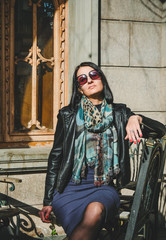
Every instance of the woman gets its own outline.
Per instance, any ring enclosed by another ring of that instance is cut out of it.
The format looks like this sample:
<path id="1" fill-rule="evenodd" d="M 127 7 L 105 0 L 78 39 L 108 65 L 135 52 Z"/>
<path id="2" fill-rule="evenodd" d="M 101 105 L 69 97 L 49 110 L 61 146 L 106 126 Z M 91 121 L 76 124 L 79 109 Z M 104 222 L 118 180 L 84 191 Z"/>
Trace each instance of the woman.
<path id="1" fill-rule="evenodd" d="M 69 106 L 62 108 L 58 115 L 58 120 L 53 147 L 50 154 L 48 162 L 48 170 L 46 178 L 44 205 L 39 214 L 43 222 L 49 222 L 49 214 L 53 211 L 70 239 L 73 240 L 89 240 L 96 239 L 101 228 L 108 223 L 113 222 L 119 206 L 119 197 L 113 185 L 113 178 L 117 176 L 121 181 L 121 185 L 125 184 L 129 181 L 130 175 L 128 140 L 135 143 L 140 141 L 140 137 L 147 135 L 150 130 L 145 126 L 142 133 L 140 125 L 143 123 L 158 133 L 159 138 L 165 134 L 165 127 L 160 123 L 142 116 L 136 115 L 128 108 L 123 104 L 117 104 L 113 103 L 113 96 L 107 82 L 106 78 L 100 68 L 92 62 L 82 62 L 76 69 L 73 76 L 73 92 Z"/>

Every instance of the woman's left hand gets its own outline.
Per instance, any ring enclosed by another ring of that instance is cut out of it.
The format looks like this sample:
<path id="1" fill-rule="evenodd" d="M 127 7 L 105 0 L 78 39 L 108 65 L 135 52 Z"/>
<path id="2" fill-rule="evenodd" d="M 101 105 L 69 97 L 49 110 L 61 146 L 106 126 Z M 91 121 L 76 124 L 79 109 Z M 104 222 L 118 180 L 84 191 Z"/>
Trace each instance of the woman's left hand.
<path id="1" fill-rule="evenodd" d="M 126 134 L 125 140 L 129 139 L 131 141 L 129 142 L 134 142 L 136 144 L 138 142 L 140 142 L 140 137 L 142 137 L 142 132 L 140 126 L 140 125 L 142 122 L 142 117 L 138 115 L 135 115 L 131 116 L 128 120 L 128 122 L 126 128 L 127 136 Z"/>

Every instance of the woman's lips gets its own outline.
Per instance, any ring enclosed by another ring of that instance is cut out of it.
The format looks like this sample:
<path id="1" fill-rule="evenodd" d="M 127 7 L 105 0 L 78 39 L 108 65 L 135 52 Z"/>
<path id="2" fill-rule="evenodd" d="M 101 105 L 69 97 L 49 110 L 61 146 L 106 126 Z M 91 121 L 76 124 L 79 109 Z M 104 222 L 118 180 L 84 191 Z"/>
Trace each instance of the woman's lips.
<path id="1" fill-rule="evenodd" d="M 89 85 L 89 89 L 92 89 L 96 86 L 94 85 L 90 86 Z"/>

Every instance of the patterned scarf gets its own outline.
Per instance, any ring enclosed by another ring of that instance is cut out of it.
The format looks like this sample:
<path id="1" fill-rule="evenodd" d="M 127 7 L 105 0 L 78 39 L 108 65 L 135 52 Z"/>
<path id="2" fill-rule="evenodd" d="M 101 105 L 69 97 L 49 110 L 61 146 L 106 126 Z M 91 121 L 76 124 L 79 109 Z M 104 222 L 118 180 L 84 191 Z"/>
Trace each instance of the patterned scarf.
<path id="1" fill-rule="evenodd" d="M 105 98 L 102 103 L 100 112 L 91 102 L 86 96 L 83 96 L 76 116 L 76 125 L 77 123 L 76 132 L 75 147 L 74 164 L 72 178 L 75 183 L 81 183 L 81 177 L 86 177 L 86 170 L 87 166 L 94 166 L 94 184 L 98 186 L 98 183 L 105 184 L 109 184 L 113 177 L 119 173 L 118 155 L 117 144 L 118 146 L 117 137 L 117 132 L 113 124 L 113 112 L 112 105 L 107 103 Z"/>

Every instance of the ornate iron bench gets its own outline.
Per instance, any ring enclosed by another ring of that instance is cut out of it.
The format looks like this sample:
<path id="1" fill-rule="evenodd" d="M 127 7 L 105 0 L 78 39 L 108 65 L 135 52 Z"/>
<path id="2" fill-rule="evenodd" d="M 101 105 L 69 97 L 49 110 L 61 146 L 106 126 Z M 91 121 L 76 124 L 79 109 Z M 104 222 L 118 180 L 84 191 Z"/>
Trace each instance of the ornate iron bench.
<path id="1" fill-rule="evenodd" d="M 166 156 L 166 136 L 159 140 L 156 133 L 150 133 L 149 139 L 142 139 L 140 143 L 135 146 L 130 145 L 130 150 L 131 168 L 132 172 L 130 182 L 124 187 L 119 190 L 121 202 L 120 211 L 118 217 L 118 224 L 110 230 L 113 239 L 121 240 L 119 239 L 127 240 L 141 239 L 150 240 L 157 240 L 158 220 L 158 202 L 160 190 L 161 183 L 165 175 L 163 174 Z M 129 190 L 133 194 L 126 194 Z M 118 189 L 118 182 L 116 182 L 117 187 Z"/>
<path id="2" fill-rule="evenodd" d="M 12 235 L 10 236 L 13 236 L 12 240 L 13 239 L 18 239 L 19 237 L 20 218 L 20 210 L 17 208 L 11 206 L 8 200 L 8 196 L 4 201 L 4 199 L 0 199 L 0 230 L 4 227 L 6 227 L 8 229 L 8 233 Z M 0 183 L 4 183 L 10 185 L 9 189 L 10 191 L 14 191 L 15 189 L 15 185 L 13 184 L 18 183 L 23 181 L 21 179 L 4 177 L 0 177 Z M 16 217 L 16 220 L 15 229 L 11 227 L 11 221 L 13 224 L 13 217 Z"/>

